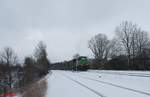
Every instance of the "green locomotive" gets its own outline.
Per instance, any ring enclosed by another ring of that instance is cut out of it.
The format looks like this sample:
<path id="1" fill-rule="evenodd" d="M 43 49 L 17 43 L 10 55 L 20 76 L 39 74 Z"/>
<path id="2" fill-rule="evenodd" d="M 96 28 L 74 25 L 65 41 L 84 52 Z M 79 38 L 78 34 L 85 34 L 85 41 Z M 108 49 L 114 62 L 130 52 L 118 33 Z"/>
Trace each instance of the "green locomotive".
<path id="1" fill-rule="evenodd" d="M 85 70 L 89 69 L 89 62 L 88 58 L 84 56 L 81 56 L 76 59 L 74 59 L 74 65 L 73 70 L 78 71 L 87 71 Z"/>

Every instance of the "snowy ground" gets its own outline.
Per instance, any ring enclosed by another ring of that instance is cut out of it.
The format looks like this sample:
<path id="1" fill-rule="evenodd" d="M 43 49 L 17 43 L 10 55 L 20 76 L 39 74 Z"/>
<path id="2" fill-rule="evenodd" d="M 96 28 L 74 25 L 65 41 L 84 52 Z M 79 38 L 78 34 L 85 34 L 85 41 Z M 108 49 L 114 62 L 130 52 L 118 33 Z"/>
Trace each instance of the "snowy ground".
<path id="1" fill-rule="evenodd" d="M 52 75 L 48 77 L 48 89 L 46 97 L 150 97 L 150 72 L 146 72 L 128 71 L 105 71 L 91 70 L 87 72 L 81 72 L 61 71 L 52 71 Z"/>

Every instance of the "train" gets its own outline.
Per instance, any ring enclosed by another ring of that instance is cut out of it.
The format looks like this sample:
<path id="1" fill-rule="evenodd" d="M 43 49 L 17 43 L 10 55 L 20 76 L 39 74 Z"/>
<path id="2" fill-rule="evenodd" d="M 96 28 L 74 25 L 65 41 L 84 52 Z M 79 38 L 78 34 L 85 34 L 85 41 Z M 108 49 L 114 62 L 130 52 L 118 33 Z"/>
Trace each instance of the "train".
<path id="1" fill-rule="evenodd" d="M 73 68 L 74 71 L 87 71 L 89 68 L 89 59 L 85 56 L 81 56 L 73 60 L 74 65 Z"/>

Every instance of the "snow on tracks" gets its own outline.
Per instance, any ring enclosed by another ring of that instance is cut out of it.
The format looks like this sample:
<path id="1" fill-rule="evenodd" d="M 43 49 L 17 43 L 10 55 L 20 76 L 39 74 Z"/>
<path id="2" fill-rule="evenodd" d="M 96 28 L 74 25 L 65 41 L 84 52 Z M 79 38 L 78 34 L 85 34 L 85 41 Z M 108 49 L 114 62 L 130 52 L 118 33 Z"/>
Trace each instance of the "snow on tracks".
<path id="1" fill-rule="evenodd" d="M 149 96 L 150 96 L 150 93 L 145 92 L 133 89 L 122 86 L 111 83 L 107 82 L 94 79 L 88 77 L 80 76 L 80 77 L 94 81 L 104 84 L 110 85 L 116 87 L 124 89 L 135 92 Z"/>
<path id="2" fill-rule="evenodd" d="M 68 75 L 68 72 L 64 71 L 66 72 L 62 71 L 55 70 L 51 71 L 53 72 L 51 76 L 49 76 L 48 80 L 47 78 L 48 84 L 48 88 L 46 97 L 101 97 L 99 96 L 93 92 L 92 92 L 88 89 L 77 83 L 76 83 L 73 81 L 69 79 L 62 75 L 62 73 L 67 73 Z"/>
<path id="3" fill-rule="evenodd" d="M 108 80 L 110 81 L 105 81 L 105 78 L 107 79 L 107 77 L 104 77 L 102 76 L 103 81 L 102 79 L 101 81 L 101 78 L 97 77 L 100 75 L 94 74 L 97 75 L 93 77 L 89 74 L 92 74 L 88 72 L 71 72 L 61 71 L 61 73 L 66 75 L 74 79 L 74 80 L 79 82 L 85 85 L 91 89 L 93 89 L 93 90 L 106 96 L 107 97 L 150 97 L 150 93 L 139 90 L 137 89 L 139 88 L 130 87 L 130 85 L 129 83 L 127 86 L 127 87 L 122 83 L 123 84 L 118 84 L 114 83 L 116 84 L 112 83 L 115 81 Z M 122 78 L 121 74 L 120 77 L 121 78 Z M 128 79 L 129 81 L 131 80 L 129 79 Z M 114 80 L 116 79 L 111 79 Z M 128 85 L 129 85 L 129 87 L 128 86 Z"/>
<path id="4" fill-rule="evenodd" d="M 145 77 L 150 78 L 150 73 L 130 73 L 132 72 L 127 73 L 127 71 L 125 72 L 113 72 L 109 71 L 111 72 L 106 71 L 108 72 L 100 71 L 92 71 L 94 72 L 89 71 L 92 73 L 100 73 L 98 74 L 102 73 L 107 74 L 117 75 L 121 75 L 132 76 L 141 77 Z"/>
<path id="5" fill-rule="evenodd" d="M 93 92 L 99 96 L 102 97 L 107 97 L 97 91 L 93 89 L 82 83 L 68 76 L 63 74 L 65 77 L 69 79 L 82 86 L 86 88 L 92 92 Z"/>
<path id="6" fill-rule="evenodd" d="M 53 94 L 46 97 L 71 97 L 69 96 L 78 97 L 150 97 L 149 90 L 150 89 L 145 89 L 143 88 L 149 88 L 149 84 L 148 87 L 144 86 L 140 86 L 142 85 L 146 83 L 149 83 L 149 78 L 141 78 L 129 77 L 126 78 L 126 75 L 125 77 L 120 75 L 116 76 L 108 75 L 101 74 L 101 78 L 99 78 L 99 74 L 95 73 L 83 72 L 79 72 L 61 71 L 53 71 L 53 73 L 50 81 L 51 85 L 49 94 Z M 144 81 L 145 82 L 140 85 L 136 84 L 134 84 L 137 79 L 138 83 L 143 82 Z M 138 85 L 137 88 L 135 85 Z M 97 82 L 99 81 L 103 81 L 101 82 Z M 141 79 L 143 79 L 142 80 L 138 80 Z M 99 80 L 98 81 L 94 81 L 97 80 Z M 89 78 L 84 78 L 87 77 Z M 87 79 L 90 78 L 92 79 Z M 132 85 L 133 83 L 134 85 Z M 69 93 L 68 91 L 69 89 Z M 127 83 L 129 84 L 126 84 Z"/>

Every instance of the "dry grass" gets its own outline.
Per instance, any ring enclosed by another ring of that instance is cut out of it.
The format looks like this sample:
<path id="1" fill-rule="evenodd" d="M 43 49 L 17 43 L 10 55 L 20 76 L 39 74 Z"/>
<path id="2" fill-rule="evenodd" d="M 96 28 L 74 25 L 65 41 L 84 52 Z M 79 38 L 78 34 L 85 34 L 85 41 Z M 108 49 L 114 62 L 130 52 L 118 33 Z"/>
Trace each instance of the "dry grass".
<path id="1" fill-rule="evenodd" d="M 30 86 L 30 89 L 29 87 L 25 93 L 24 93 L 22 97 L 45 97 L 45 96 L 47 89 L 47 81 L 46 80 L 42 80 Z"/>

